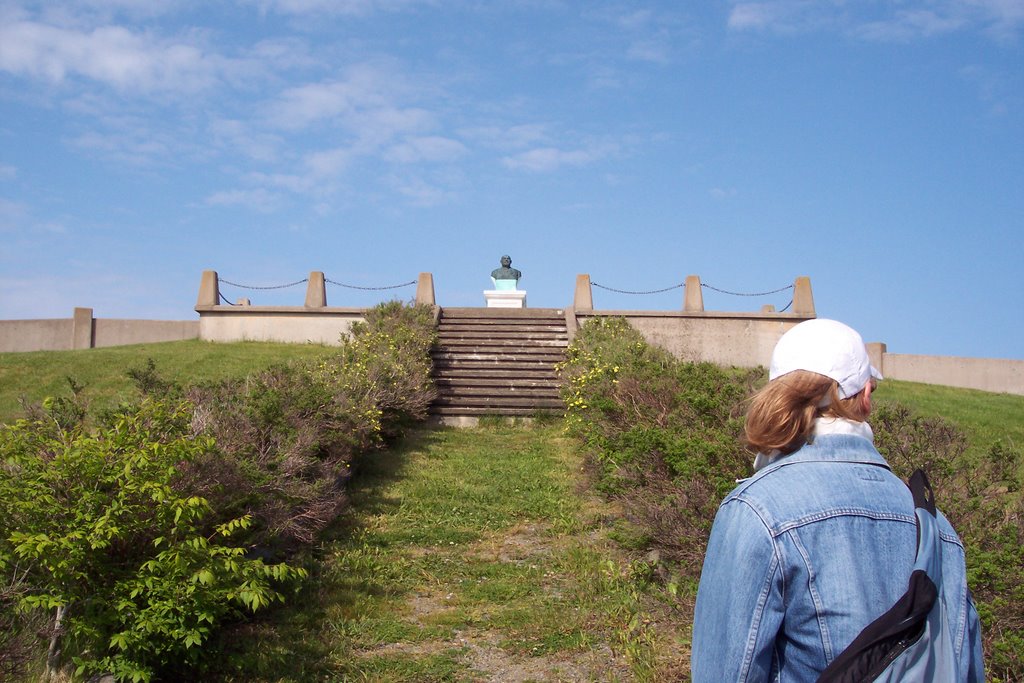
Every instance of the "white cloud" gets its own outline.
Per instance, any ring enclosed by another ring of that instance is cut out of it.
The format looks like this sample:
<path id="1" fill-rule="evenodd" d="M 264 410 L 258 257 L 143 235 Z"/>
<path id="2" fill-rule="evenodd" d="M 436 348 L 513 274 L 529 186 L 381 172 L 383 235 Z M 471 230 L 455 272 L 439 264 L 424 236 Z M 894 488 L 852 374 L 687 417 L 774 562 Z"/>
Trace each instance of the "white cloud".
<path id="1" fill-rule="evenodd" d="M 119 129 L 116 125 L 111 125 L 109 133 L 97 130 L 85 132 L 68 141 L 73 146 L 117 162 L 134 166 L 145 166 L 158 165 L 174 156 L 183 156 L 192 146 L 185 144 L 167 131 L 154 131 L 149 129 L 145 123 L 133 121 L 127 122 Z"/>
<path id="2" fill-rule="evenodd" d="M 399 163 L 434 162 L 444 162 L 453 161 L 467 153 L 466 147 L 459 141 L 449 138 L 438 136 L 424 136 L 422 137 L 410 137 L 388 149 L 385 154 L 385 159 Z"/>
<path id="3" fill-rule="evenodd" d="M 21 203 L 8 200 L 0 197 L 0 232 L 14 233 L 19 231 L 23 227 L 29 212 L 27 206 Z"/>
<path id="4" fill-rule="evenodd" d="M 0 197 L 0 233 L 8 233 L 23 237 L 30 235 L 39 235 L 43 234 L 58 235 L 68 234 L 64 225 L 56 221 L 39 220 L 33 213 L 32 208 L 23 203 L 9 200 Z"/>
<path id="5" fill-rule="evenodd" d="M 482 126 L 460 129 L 458 132 L 461 136 L 492 148 L 507 150 L 521 149 L 549 141 L 548 126 L 544 124 L 521 124 L 510 126 Z"/>
<path id="6" fill-rule="evenodd" d="M 727 25 L 733 31 L 760 31 L 781 34 L 799 33 L 820 30 L 835 31 L 864 40 L 884 42 L 905 42 L 971 29 L 985 32 L 998 39 L 1005 40 L 1019 32 L 1024 22 L 1024 3 L 1019 0 L 911 0 L 900 3 L 849 3 L 838 0 L 819 2 L 804 0 L 766 0 L 762 2 L 737 2 L 731 9 Z"/>
<path id="7" fill-rule="evenodd" d="M 366 15 L 379 11 L 394 11 L 417 5 L 434 4 L 433 0 L 246 0 L 251 4 L 258 6 L 261 11 L 266 13 L 271 12 L 293 15 L 321 14 Z"/>
<path id="8" fill-rule="evenodd" d="M 256 161 L 269 162 L 277 160 L 280 154 L 281 149 L 285 147 L 285 141 L 279 136 L 269 133 L 257 131 L 249 122 L 235 119 L 214 119 L 209 127 L 215 143 L 238 151 L 248 158 Z"/>
<path id="9" fill-rule="evenodd" d="M 666 39 L 660 38 L 652 38 L 648 39 L 635 41 L 627 50 L 627 57 L 634 60 L 651 62 L 658 64 L 667 64 L 671 62 L 671 45 Z"/>
<path id="10" fill-rule="evenodd" d="M 730 12 L 727 23 L 730 29 L 742 31 L 747 30 L 763 30 L 783 33 L 787 33 L 803 27 L 810 21 L 809 14 L 815 7 L 809 7 L 807 2 L 800 0 L 779 0 L 767 2 L 741 2 L 735 5 Z"/>
<path id="11" fill-rule="evenodd" d="M 980 101 L 987 106 L 991 115 L 996 116 L 1006 115 L 1011 109 L 1006 93 L 1010 90 L 1003 77 L 989 69 L 978 65 L 964 67 L 957 72 L 959 76 L 976 88 Z"/>
<path id="12" fill-rule="evenodd" d="M 457 195 L 453 192 L 429 183 L 421 178 L 412 178 L 399 181 L 393 181 L 396 190 L 413 204 L 417 206 L 435 206 L 453 201 Z"/>
<path id="13" fill-rule="evenodd" d="M 346 169 L 354 161 L 355 154 L 351 148 L 343 147 L 339 147 L 331 149 L 318 151 L 305 156 L 305 164 L 309 171 L 316 176 L 332 176 Z"/>
<path id="14" fill-rule="evenodd" d="M 262 188 L 255 189 L 220 191 L 207 197 L 204 203 L 210 206 L 239 206 L 253 209 L 260 212 L 267 213 L 275 211 L 281 204 L 280 196 Z"/>
<path id="15" fill-rule="evenodd" d="M 599 147 L 588 149 L 564 150 L 552 147 L 543 147 L 534 149 L 504 158 L 502 162 L 507 168 L 533 172 L 549 172 L 564 167 L 580 167 L 588 165 L 607 156 L 609 150 Z"/>
<path id="16" fill-rule="evenodd" d="M 103 26 L 87 31 L 61 27 L 30 21 L 19 21 L 0 25 L 0 69 L 18 75 L 45 79 L 58 84 L 73 76 L 80 76 L 105 84 L 118 90 L 165 91 L 196 91 L 216 84 L 224 64 L 218 57 L 205 53 L 200 47 L 182 42 L 165 41 L 154 35 L 134 32 L 119 26 Z"/>
<path id="17" fill-rule="evenodd" d="M 956 31 L 965 25 L 967 17 L 957 16 L 943 16 L 933 11 L 924 9 L 918 10 L 898 11 L 893 17 L 878 21 L 867 22 L 855 28 L 854 34 L 867 40 L 887 42 L 903 42 L 922 37 L 927 37 Z"/>
<path id="18" fill-rule="evenodd" d="M 416 87 L 407 84 L 405 76 L 395 69 L 376 65 L 362 64 L 349 67 L 342 79 L 328 82 L 306 84 L 286 89 L 267 109 L 267 120 L 270 125 L 287 130 L 298 130 L 323 122 L 353 133 L 364 144 L 377 145 L 390 141 L 397 134 L 423 130 L 433 125 L 434 117 L 426 109 L 406 102 L 422 94 Z"/>

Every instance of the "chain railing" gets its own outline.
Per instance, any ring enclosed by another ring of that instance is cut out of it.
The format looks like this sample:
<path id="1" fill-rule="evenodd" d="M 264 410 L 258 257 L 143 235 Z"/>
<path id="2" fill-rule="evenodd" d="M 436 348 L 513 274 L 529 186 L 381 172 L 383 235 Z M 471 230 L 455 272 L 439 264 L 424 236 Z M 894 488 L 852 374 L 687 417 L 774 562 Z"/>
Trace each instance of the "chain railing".
<path id="1" fill-rule="evenodd" d="M 237 288 L 251 290 L 271 290 L 284 289 L 309 282 L 307 277 L 300 280 L 286 284 L 265 286 L 245 285 L 226 280 L 222 278 L 218 278 L 219 284 L 226 284 Z"/>
<path id="2" fill-rule="evenodd" d="M 789 285 L 775 289 L 761 292 L 740 292 L 723 289 L 706 283 L 700 283 L 701 288 L 705 288 L 725 295 L 745 297 L 759 297 L 768 296 L 795 289 L 795 285 Z M 611 292 L 629 295 L 650 295 L 663 293 L 686 287 L 686 282 L 659 289 L 647 290 L 630 290 L 615 288 L 595 282 L 591 282 L 592 286 Z M 786 312 L 793 304 L 793 298 L 778 312 Z"/>
<path id="3" fill-rule="evenodd" d="M 335 281 L 325 277 L 325 282 L 334 285 L 346 288 L 365 291 L 377 291 L 397 289 L 413 285 L 414 285 L 418 282 L 415 280 L 395 285 L 372 287 L 347 284 Z"/>
<path id="4" fill-rule="evenodd" d="M 631 295 L 646 295 L 662 293 L 674 290 L 685 286 L 685 283 L 682 283 L 661 289 L 645 291 L 634 291 L 617 289 L 594 282 L 591 282 L 592 286 L 600 288 L 612 292 Z"/>
<path id="5" fill-rule="evenodd" d="M 748 293 L 735 292 L 721 289 L 702 282 L 701 286 L 723 294 L 746 297 L 752 297 L 765 296 L 785 291 L 794 289 L 794 285 L 789 285 L 774 290 L 762 292 Z"/>
<path id="6" fill-rule="evenodd" d="M 245 290 L 261 291 L 282 290 L 310 282 L 310 277 L 283 284 L 275 285 L 253 285 L 240 283 L 218 277 L 218 284 Z M 418 281 L 414 280 L 394 285 L 380 286 L 362 286 L 344 283 L 324 277 L 324 282 L 332 285 L 354 290 L 367 291 L 379 291 L 392 290 L 415 285 Z M 218 290 L 219 300 L 228 305 L 235 306 L 240 305 L 230 301 Z"/>

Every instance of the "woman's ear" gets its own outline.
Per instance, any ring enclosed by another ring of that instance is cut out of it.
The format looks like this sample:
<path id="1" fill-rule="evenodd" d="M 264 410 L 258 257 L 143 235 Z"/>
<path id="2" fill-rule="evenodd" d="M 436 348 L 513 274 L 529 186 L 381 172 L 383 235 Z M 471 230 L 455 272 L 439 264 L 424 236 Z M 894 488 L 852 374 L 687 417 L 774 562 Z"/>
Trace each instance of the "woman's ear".
<path id="1" fill-rule="evenodd" d="M 872 385 L 870 381 L 859 394 L 859 403 L 865 417 L 871 414 L 872 407 L 871 397 L 872 389 Z"/>

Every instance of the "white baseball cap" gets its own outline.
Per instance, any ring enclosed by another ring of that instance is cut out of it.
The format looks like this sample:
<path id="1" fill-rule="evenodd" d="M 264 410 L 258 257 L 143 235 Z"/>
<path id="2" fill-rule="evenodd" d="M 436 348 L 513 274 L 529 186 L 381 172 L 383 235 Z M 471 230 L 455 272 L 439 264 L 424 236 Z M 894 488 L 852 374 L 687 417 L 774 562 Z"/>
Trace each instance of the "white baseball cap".
<path id="1" fill-rule="evenodd" d="M 839 384 L 839 397 L 846 398 L 855 395 L 865 387 L 872 377 L 879 380 L 883 379 L 881 373 L 871 365 L 865 345 L 859 333 L 843 323 L 827 319 L 812 319 L 800 323 L 789 330 L 780 338 L 773 352 L 769 372 L 769 381 L 797 370 L 809 371 L 831 378 Z"/>

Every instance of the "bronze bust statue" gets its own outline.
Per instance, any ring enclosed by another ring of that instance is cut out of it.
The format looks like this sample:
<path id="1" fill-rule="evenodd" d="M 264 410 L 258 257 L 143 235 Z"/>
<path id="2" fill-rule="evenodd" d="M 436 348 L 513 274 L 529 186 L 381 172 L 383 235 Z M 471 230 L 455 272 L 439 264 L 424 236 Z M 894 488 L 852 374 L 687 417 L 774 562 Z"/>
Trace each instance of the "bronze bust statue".
<path id="1" fill-rule="evenodd" d="M 518 281 L 521 277 L 521 272 L 517 269 L 511 268 L 511 258 L 507 255 L 503 255 L 500 260 L 501 267 L 492 271 L 491 276 L 495 281 L 502 280 L 509 280 Z"/>

